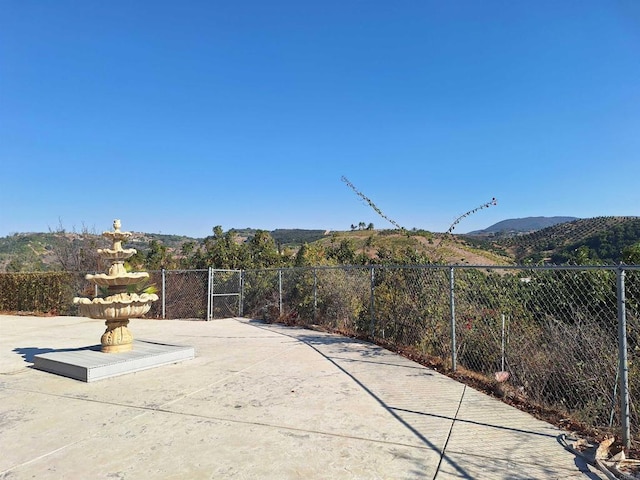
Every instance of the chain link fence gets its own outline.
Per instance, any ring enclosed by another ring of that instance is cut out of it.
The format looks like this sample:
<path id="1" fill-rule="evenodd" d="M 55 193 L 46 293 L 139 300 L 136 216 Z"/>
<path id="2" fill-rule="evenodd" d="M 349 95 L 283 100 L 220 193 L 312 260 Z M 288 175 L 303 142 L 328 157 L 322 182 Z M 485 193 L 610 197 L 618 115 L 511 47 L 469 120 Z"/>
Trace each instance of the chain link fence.
<path id="1" fill-rule="evenodd" d="M 158 289 L 159 300 L 153 303 L 147 317 L 163 319 L 207 319 L 207 311 L 208 270 L 164 270 L 150 272 L 150 282 Z"/>
<path id="2" fill-rule="evenodd" d="M 242 272 L 238 270 L 209 269 L 209 278 L 208 282 L 209 288 L 208 296 L 209 300 L 208 314 L 207 319 L 224 318 L 240 316 L 242 312 L 241 302 L 242 298 L 241 292 L 242 288 Z"/>
<path id="3" fill-rule="evenodd" d="M 329 330 L 365 339 L 438 362 L 445 370 L 471 373 L 485 379 L 512 401 L 552 410 L 597 429 L 623 429 L 623 435 L 640 435 L 640 287 L 640 266 L 519 267 L 505 266 L 372 266 L 316 267 L 238 271 L 222 270 L 151 271 L 148 283 L 156 286 L 160 299 L 153 303 L 148 318 L 203 319 L 243 316 L 298 325 L 320 325 Z M 17 299 L 1 297 L 7 310 L 48 310 L 41 291 L 51 290 L 49 283 L 25 276 L 26 288 L 15 288 Z M 71 300 L 73 296 L 91 297 L 100 293 L 81 273 L 68 273 L 70 286 L 59 291 L 69 299 L 56 299 L 56 305 L 69 305 L 59 314 L 78 314 Z"/>
<path id="4" fill-rule="evenodd" d="M 341 333 L 363 337 L 378 343 L 440 360 L 446 369 L 473 373 L 500 387 L 499 391 L 516 402 L 557 412 L 593 428 L 608 429 L 630 428 L 634 435 L 640 434 L 640 417 L 635 400 L 640 397 L 640 267 L 529 267 L 441 266 L 369 266 L 365 267 L 325 267 L 246 271 L 244 287 L 244 312 L 246 316 L 299 325 L 316 324 Z M 621 338 L 627 342 L 628 362 L 621 358 Z M 623 316 L 627 324 L 621 337 L 618 327 Z M 629 398 L 627 415 L 621 397 L 627 394 Z M 621 381 L 621 375 L 628 375 L 628 388 Z"/>
<path id="5" fill-rule="evenodd" d="M 516 394 L 530 402 L 564 412 L 571 412 L 575 419 L 588 425 L 610 427 L 621 422 L 617 396 L 618 350 L 616 272 L 609 270 L 554 270 L 502 271 L 456 270 L 456 317 L 455 341 L 458 364 L 470 370 L 496 377 L 502 372 L 510 376 L 508 384 L 517 388 Z"/>
<path id="6" fill-rule="evenodd" d="M 200 270 L 163 270 L 150 272 L 149 284 L 155 285 L 160 300 L 153 303 L 147 316 L 151 318 L 190 319 L 198 319 L 209 320 L 237 316 L 241 314 L 241 270 L 221 270 L 208 268 Z"/>
<path id="7" fill-rule="evenodd" d="M 152 288 L 159 297 L 158 301 L 152 303 L 146 318 L 167 319 L 196 319 L 209 320 L 241 315 L 242 306 L 241 302 L 242 272 L 238 270 L 225 270 L 205 269 L 203 270 L 162 270 L 149 272 L 149 278 L 138 285 L 132 287 L 132 293 Z M 63 315 L 78 315 L 78 307 L 73 302 L 74 297 L 94 298 L 107 296 L 108 292 L 86 279 L 87 272 L 33 272 L 31 273 L 0 273 L 0 311 L 11 312 L 51 313 Z"/>

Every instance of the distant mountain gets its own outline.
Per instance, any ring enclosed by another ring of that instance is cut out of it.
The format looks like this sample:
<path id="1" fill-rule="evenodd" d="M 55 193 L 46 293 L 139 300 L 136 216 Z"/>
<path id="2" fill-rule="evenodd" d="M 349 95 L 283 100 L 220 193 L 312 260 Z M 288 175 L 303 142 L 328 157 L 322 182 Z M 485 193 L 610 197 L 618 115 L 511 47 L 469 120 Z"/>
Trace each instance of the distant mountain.
<path id="1" fill-rule="evenodd" d="M 504 220 L 482 230 L 478 230 L 465 234 L 472 236 L 511 236 L 534 232 L 549 227 L 559 224 L 578 220 L 577 217 L 560 216 L 548 217 L 539 216 L 541 217 L 528 217 Z"/>

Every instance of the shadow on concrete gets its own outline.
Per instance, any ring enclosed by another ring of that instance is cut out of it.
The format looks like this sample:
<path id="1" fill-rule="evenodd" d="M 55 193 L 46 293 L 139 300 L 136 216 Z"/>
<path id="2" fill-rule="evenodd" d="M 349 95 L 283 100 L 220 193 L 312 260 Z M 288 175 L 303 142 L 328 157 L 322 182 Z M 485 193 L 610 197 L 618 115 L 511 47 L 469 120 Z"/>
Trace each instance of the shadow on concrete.
<path id="1" fill-rule="evenodd" d="M 395 408 L 391 407 L 381 398 L 353 374 L 348 371 L 329 356 L 320 350 L 317 346 L 343 344 L 345 345 L 345 350 L 353 351 L 347 348 L 349 344 L 352 348 L 355 343 L 370 346 L 373 351 L 369 352 L 369 357 L 383 355 L 384 349 L 378 346 L 347 337 L 328 336 L 327 334 L 320 335 L 306 334 L 297 336 L 289 334 L 283 331 L 278 331 L 281 335 L 290 337 L 302 342 L 314 350 L 350 378 L 394 418 L 406 428 L 427 447 L 440 455 L 440 461 L 435 470 L 434 480 L 440 470 L 440 465 L 445 458 L 446 443 L 444 449 L 441 449 L 427 438 L 417 429 L 398 414 Z M 465 469 L 456 462 L 448 458 L 446 458 L 448 464 L 452 466 L 455 470 L 458 478 L 469 479 L 473 478 Z M 268 329 L 266 325 L 262 322 L 250 322 L 257 328 Z M 425 472 L 414 472 L 419 473 L 423 476 Z M 451 427 L 453 427 L 453 419 Z"/>
<path id="2" fill-rule="evenodd" d="M 566 434 L 561 434 L 556 437 L 557 442 L 563 447 L 563 449 L 574 456 L 574 463 L 579 470 L 589 477 L 590 480 L 602 480 L 601 476 L 595 474 L 591 470 L 595 470 L 600 471 L 600 470 L 595 461 L 595 457 L 597 448 L 597 444 L 591 446 L 587 449 L 585 451 L 579 452 L 572 448 L 568 443 L 566 438 Z M 608 479 L 607 473 L 603 472 Z"/>
<path id="3" fill-rule="evenodd" d="M 29 363 L 33 363 L 34 356 L 42 354 L 57 352 L 70 352 L 91 350 L 94 351 L 101 351 L 101 345 L 91 345 L 93 346 L 88 346 L 76 348 L 56 349 L 49 348 L 29 347 L 18 347 L 13 349 L 13 351 L 22 356 L 25 362 Z"/>
<path id="4" fill-rule="evenodd" d="M 293 327 L 283 326 L 283 330 L 275 330 L 281 335 L 290 337 L 302 342 L 310 347 L 349 377 L 391 415 L 430 449 L 439 453 L 440 457 L 433 479 L 436 479 L 445 463 L 454 469 L 456 478 L 473 479 L 472 475 L 461 465 L 447 454 L 448 437 L 443 448 L 440 448 L 427 438 L 408 421 L 401 416 L 402 412 L 440 418 L 451 423 L 450 436 L 454 423 L 474 424 L 496 429 L 515 432 L 528 435 L 556 438 L 556 435 L 548 434 L 522 429 L 463 419 L 458 418 L 458 412 L 453 417 L 443 416 L 435 414 L 400 408 L 388 404 L 353 374 L 336 362 L 358 362 L 390 365 L 407 368 L 408 366 L 379 361 L 377 357 L 382 357 L 385 349 L 374 344 L 353 338 L 336 336 L 324 332 L 315 334 L 303 327 Z M 588 462 L 584 458 L 576 457 L 574 463 L 580 473 L 593 480 L 602 478 L 590 470 Z M 354 345 L 366 345 L 366 350 L 359 351 L 362 358 L 358 359 L 343 357 L 339 354 L 354 351 Z M 334 353 L 328 354 L 319 350 L 323 346 L 339 346 Z M 265 322 L 251 321 L 252 325 L 262 329 L 268 329 L 273 332 Z M 285 328 L 292 328 L 306 331 L 301 334 L 295 335 L 286 333 Z M 458 411 L 462 403 L 466 390 L 465 385 L 458 407 Z M 408 368 L 424 369 L 427 367 L 417 366 Z M 423 476 L 425 472 L 416 472 Z M 427 372 L 426 375 L 435 375 Z"/>
<path id="5" fill-rule="evenodd" d="M 263 321 L 255 320 L 249 320 L 248 324 L 259 327 L 268 325 L 279 326 L 286 328 L 304 330 L 305 334 L 291 337 L 311 346 L 315 345 L 328 346 L 345 345 L 342 351 L 338 350 L 335 355 L 331 355 L 331 359 L 352 363 L 370 363 L 382 365 L 394 366 L 407 369 L 413 369 L 423 371 L 424 367 L 420 365 L 412 366 L 405 363 L 395 363 L 376 361 L 376 358 L 383 356 L 388 357 L 386 349 L 373 343 L 359 339 L 328 332 L 321 332 L 321 334 L 306 333 L 313 331 L 301 326 L 288 326 L 279 324 L 267 323 Z M 362 358 L 356 359 L 337 356 L 341 353 L 352 353 L 354 344 L 366 346 L 366 350 L 358 351 Z M 432 375 L 432 373 L 426 373 L 426 375 Z"/>
<path id="6" fill-rule="evenodd" d="M 341 361 L 345 363 L 367 363 L 379 365 L 384 365 L 406 369 L 412 369 L 416 370 L 420 372 L 420 376 L 431 376 L 434 374 L 427 371 L 428 372 L 423 372 L 425 369 L 425 367 L 419 366 L 415 366 L 403 364 L 388 362 L 377 361 L 373 360 L 357 359 L 350 358 L 337 356 L 332 356 L 333 359 Z"/>
<path id="7" fill-rule="evenodd" d="M 401 412 L 431 417 L 434 418 L 438 418 L 450 421 L 454 421 L 460 423 L 471 424 L 486 427 L 502 430 L 544 437 L 551 438 L 557 438 L 557 435 L 553 434 L 548 434 L 511 427 L 507 427 L 488 423 L 469 420 L 458 418 L 453 418 L 448 416 L 444 416 L 436 414 L 417 411 L 394 407 L 389 407 L 394 410 Z"/>

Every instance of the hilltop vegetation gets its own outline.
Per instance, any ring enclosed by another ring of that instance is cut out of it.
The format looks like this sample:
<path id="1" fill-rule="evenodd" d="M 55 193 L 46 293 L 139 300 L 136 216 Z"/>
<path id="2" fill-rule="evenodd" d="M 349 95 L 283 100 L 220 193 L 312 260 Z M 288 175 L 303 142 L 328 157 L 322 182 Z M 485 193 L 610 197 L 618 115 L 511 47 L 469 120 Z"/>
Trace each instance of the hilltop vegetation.
<path id="1" fill-rule="evenodd" d="M 327 231 L 323 230 L 293 229 L 276 229 L 270 232 L 269 232 L 271 236 L 278 245 L 301 245 L 305 243 L 311 243 L 324 237 Z M 244 229 L 231 229 L 237 236 L 245 240 L 254 237 L 256 233 L 259 229 L 246 228 Z"/>
<path id="2" fill-rule="evenodd" d="M 365 264 L 460 264 L 493 265 L 550 263 L 557 264 L 640 263 L 640 217 L 597 217 L 558 224 L 527 234 L 505 237 L 484 237 L 435 233 L 422 230 L 405 231 L 395 230 L 353 229 L 346 231 L 326 232 L 322 230 L 280 229 L 270 232 L 251 228 L 223 230 L 220 226 L 215 227 L 211 236 L 201 239 L 175 235 L 136 233 L 128 246 L 139 250 L 130 260 L 133 268 L 150 270 L 184 268 L 256 268 L 312 265 Z M 44 271 L 48 270 L 101 271 L 106 267 L 100 264 L 96 249 L 108 246 L 106 240 L 94 233 L 60 232 L 17 234 L 0 239 L 0 271 Z"/>

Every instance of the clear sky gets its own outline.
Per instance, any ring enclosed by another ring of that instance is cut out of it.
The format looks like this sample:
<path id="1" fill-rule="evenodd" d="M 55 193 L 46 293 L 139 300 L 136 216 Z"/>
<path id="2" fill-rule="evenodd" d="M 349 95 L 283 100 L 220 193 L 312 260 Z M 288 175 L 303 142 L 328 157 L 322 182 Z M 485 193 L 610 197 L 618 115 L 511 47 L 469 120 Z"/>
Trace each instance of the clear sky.
<path id="1" fill-rule="evenodd" d="M 225 228 L 300 228 L 348 230 L 352 224 L 373 222 L 376 228 L 392 228 L 340 180 L 343 175 L 401 226 L 443 232 L 458 215 L 496 197 L 499 205 L 478 212 L 460 223 L 457 233 L 486 227 L 503 219 L 530 216 L 567 216 L 640 215 L 640 2 L 636 0 L 452 0 L 320 0 L 168 1 L 2 0 L 0 14 L 0 237 L 19 232 L 44 232 L 62 225 L 68 229 L 110 230 L 113 218 L 120 218 L 126 230 L 205 237 L 216 224 Z"/>

